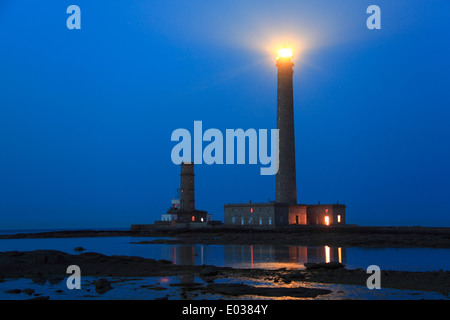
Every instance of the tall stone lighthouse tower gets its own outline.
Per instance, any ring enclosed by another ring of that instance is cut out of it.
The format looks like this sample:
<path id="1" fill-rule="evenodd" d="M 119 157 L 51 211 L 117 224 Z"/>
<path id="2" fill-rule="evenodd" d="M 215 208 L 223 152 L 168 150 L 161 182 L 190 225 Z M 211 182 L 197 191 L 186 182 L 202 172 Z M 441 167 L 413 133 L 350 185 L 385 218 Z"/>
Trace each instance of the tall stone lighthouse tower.
<path id="1" fill-rule="evenodd" d="M 279 169 L 276 175 L 276 202 L 280 203 L 293 205 L 297 203 L 296 173 L 295 160 L 294 118 L 293 101 L 293 68 L 294 64 L 291 60 L 292 54 L 290 49 L 281 49 L 276 64 L 278 68 L 277 105 L 277 129 L 279 129 Z"/>
<path id="2" fill-rule="evenodd" d="M 180 208 L 182 211 L 191 212 L 195 211 L 195 200 L 194 169 L 194 163 L 187 163 L 183 162 L 181 165 L 180 184 Z"/>

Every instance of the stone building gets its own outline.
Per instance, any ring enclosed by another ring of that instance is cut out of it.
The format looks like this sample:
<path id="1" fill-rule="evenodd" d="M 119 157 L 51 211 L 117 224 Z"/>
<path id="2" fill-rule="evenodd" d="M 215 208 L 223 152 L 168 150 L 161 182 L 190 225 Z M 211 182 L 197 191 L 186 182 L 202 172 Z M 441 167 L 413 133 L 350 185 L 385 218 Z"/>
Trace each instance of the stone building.
<path id="1" fill-rule="evenodd" d="M 341 225 L 345 224 L 345 205 L 341 204 L 294 205 L 288 205 L 273 202 L 269 203 L 255 203 L 233 204 L 226 204 L 224 207 L 225 219 L 224 224 L 238 226 L 273 226 L 296 225 Z"/>
<path id="2" fill-rule="evenodd" d="M 276 175 L 276 187 L 275 202 L 266 203 L 224 204 L 224 224 L 232 226 L 269 226 L 302 225 L 345 225 L 345 205 L 339 204 L 310 205 L 306 204 L 297 204 L 297 192 L 295 158 L 294 112 L 293 105 L 293 64 L 290 49 L 284 49 L 277 59 L 278 74 L 277 85 L 277 129 L 279 129 L 279 169 Z"/>

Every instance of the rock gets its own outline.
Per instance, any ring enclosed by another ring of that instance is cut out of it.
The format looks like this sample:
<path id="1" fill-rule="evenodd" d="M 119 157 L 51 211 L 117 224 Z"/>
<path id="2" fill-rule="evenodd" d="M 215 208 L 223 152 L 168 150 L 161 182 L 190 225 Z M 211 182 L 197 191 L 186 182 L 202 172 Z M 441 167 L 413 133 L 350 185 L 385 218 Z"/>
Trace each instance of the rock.
<path id="1" fill-rule="evenodd" d="M 216 267 L 211 266 L 210 266 L 203 268 L 200 272 L 200 276 L 216 276 L 220 273 L 219 272 Z"/>
<path id="2" fill-rule="evenodd" d="M 337 262 L 329 262 L 327 263 L 324 262 L 320 263 L 304 263 L 305 268 L 308 270 L 321 269 L 321 268 L 328 269 L 337 269 L 345 267 L 346 266 L 341 263 Z"/>
<path id="3" fill-rule="evenodd" d="M 86 249 L 82 247 L 77 247 L 73 249 L 74 251 L 79 252 L 85 251 Z"/>
<path id="4" fill-rule="evenodd" d="M 289 281 L 289 282 L 293 281 L 297 281 L 305 279 L 305 275 L 301 273 L 295 273 L 293 274 L 287 274 L 282 277 L 284 282 L 287 283 L 289 283 L 285 281 Z"/>
<path id="5" fill-rule="evenodd" d="M 151 287 L 146 288 L 148 289 L 158 291 L 167 290 L 167 288 L 159 286 L 153 286 Z"/>
<path id="6" fill-rule="evenodd" d="M 172 264 L 172 261 L 167 260 L 163 259 L 159 259 L 158 261 L 157 259 L 158 263 L 167 264 Z"/>
<path id="7" fill-rule="evenodd" d="M 100 294 L 103 294 L 112 289 L 114 289 L 113 288 L 108 280 L 103 278 L 101 278 L 96 281 L 96 292 Z"/>
<path id="8" fill-rule="evenodd" d="M 48 300 L 51 298 L 48 296 L 39 296 L 32 298 L 26 300 Z"/>
<path id="9" fill-rule="evenodd" d="M 32 253 L 33 259 L 31 262 L 33 262 L 37 264 L 63 264 L 67 263 L 67 261 L 62 252 L 47 250 L 37 250 Z"/>
<path id="10" fill-rule="evenodd" d="M 237 296 L 248 295 L 264 296 L 277 297 L 282 297 L 286 296 L 295 297 L 316 297 L 319 295 L 328 294 L 332 291 L 324 289 L 304 288 L 300 287 L 294 288 L 272 287 L 255 287 L 243 284 L 214 284 L 207 286 L 207 290 L 213 293 L 217 293 L 225 295 Z"/>
<path id="11" fill-rule="evenodd" d="M 65 278 L 58 275 L 52 275 L 47 278 L 47 281 L 51 284 L 57 284 L 63 281 L 64 279 Z"/>
<path id="12" fill-rule="evenodd" d="M 35 291 L 36 290 L 29 288 L 25 288 L 27 289 L 23 289 L 22 292 L 27 294 L 30 295 L 34 293 Z"/>
<path id="13" fill-rule="evenodd" d="M 317 263 L 304 263 L 305 268 L 308 270 L 319 269 L 320 267 L 321 266 Z"/>
<path id="14" fill-rule="evenodd" d="M 5 291 L 5 293 L 14 294 L 18 294 L 22 292 L 20 289 L 11 289 L 13 290 L 9 290 Z"/>
<path id="15" fill-rule="evenodd" d="M 171 287 L 181 287 L 185 288 L 192 287 L 200 287 L 204 285 L 202 283 L 190 282 L 186 282 L 184 283 L 173 283 L 168 285 Z"/>
<path id="16" fill-rule="evenodd" d="M 327 263 L 320 263 L 320 267 L 328 269 L 336 269 L 343 268 L 346 266 L 341 263 L 337 262 L 329 262 Z"/>

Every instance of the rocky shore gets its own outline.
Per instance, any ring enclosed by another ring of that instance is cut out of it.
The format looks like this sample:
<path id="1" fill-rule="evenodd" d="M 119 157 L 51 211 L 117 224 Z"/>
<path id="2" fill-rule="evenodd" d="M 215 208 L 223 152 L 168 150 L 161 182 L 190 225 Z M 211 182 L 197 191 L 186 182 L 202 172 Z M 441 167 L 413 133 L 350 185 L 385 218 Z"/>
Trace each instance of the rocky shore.
<path id="1" fill-rule="evenodd" d="M 81 269 L 84 276 L 91 276 L 97 278 L 96 290 L 111 290 L 110 284 L 104 280 L 99 280 L 108 277 L 144 277 L 197 276 L 204 280 L 205 284 L 185 283 L 179 285 L 184 290 L 203 292 L 226 296 L 233 296 L 238 297 L 246 295 L 278 297 L 315 297 L 328 294 L 330 290 L 309 288 L 303 285 L 309 282 L 319 283 L 348 284 L 366 286 L 368 275 L 364 269 L 347 270 L 344 265 L 336 263 L 307 264 L 305 270 L 285 270 L 237 269 L 228 267 L 175 265 L 171 261 L 163 260 L 145 259 L 140 257 L 124 256 L 107 256 L 99 253 L 87 252 L 74 255 L 54 250 L 37 250 L 25 252 L 14 251 L 6 252 L 0 252 L 0 281 L 16 278 L 27 278 L 37 282 L 59 283 L 67 277 L 66 269 L 70 265 L 78 265 Z M 381 278 L 382 288 L 390 288 L 438 292 L 448 296 L 450 289 L 450 271 L 427 272 L 382 271 Z M 216 279 L 247 279 L 262 280 L 276 285 L 276 287 L 270 286 L 251 286 L 244 284 L 231 284 L 216 283 Z M 23 289 L 16 289 L 19 293 Z"/>
<path id="2" fill-rule="evenodd" d="M 450 248 L 450 228 L 399 227 L 370 227 L 348 226 L 343 227 L 323 226 L 292 226 L 274 229 L 240 228 L 232 228 L 220 226 L 201 230 L 187 229 L 156 229 L 144 232 L 118 231 L 93 231 L 89 230 L 75 231 L 65 231 L 8 235 L 1 235 L 0 239 L 37 238 L 64 238 L 87 237 L 115 237 L 119 236 L 138 237 L 166 237 L 171 239 L 162 239 L 146 242 L 136 242 L 143 244 L 161 243 L 200 244 L 245 244 L 262 245 L 266 244 L 275 245 L 321 245 L 348 247 L 415 247 Z"/>

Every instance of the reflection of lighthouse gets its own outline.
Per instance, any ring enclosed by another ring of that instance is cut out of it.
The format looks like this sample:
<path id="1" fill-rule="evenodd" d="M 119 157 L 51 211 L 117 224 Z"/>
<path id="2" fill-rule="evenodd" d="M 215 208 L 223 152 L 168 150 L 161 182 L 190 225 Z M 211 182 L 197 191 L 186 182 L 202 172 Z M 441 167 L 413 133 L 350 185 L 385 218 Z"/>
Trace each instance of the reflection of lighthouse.
<path id="1" fill-rule="evenodd" d="M 277 105 L 277 129 L 279 129 L 279 169 L 276 175 L 276 202 L 278 203 L 294 205 L 297 204 L 296 173 L 295 160 L 294 118 L 293 99 L 293 62 L 290 60 L 292 55 L 290 49 L 282 49 L 276 63 L 278 70 Z"/>
<path id="2" fill-rule="evenodd" d="M 285 267 L 292 269 L 296 269 L 303 266 L 304 263 L 338 262 L 346 264 L 346 248 L 338 247 L 319 246 L 315 247 L 278 245 L 274 246 L 266 245 L 227 245 L 224 249 L 224 259 L 225 265 L 233 267 L 250 268 L 257 268 L 276 269 Z"/>

